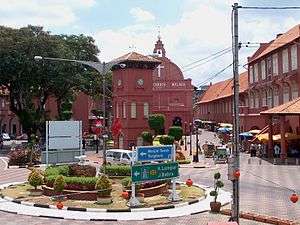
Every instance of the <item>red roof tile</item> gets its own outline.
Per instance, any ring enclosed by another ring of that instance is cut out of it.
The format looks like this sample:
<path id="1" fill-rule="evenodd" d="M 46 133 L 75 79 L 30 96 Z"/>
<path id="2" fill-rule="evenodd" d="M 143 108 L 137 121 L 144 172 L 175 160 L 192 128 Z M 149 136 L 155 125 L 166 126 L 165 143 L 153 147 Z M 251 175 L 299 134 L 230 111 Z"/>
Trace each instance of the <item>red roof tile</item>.
<path id="1" fill-rule="evenodd" d="M 113 60 L 114 61 L 123 62 L 128 61 L 132 61 L 149 62 L 159 63 L 162 61 L 155 59 L 155 58 L 151 56 L 146 56 L 135 52 L 132 52 L 128 53 L 124 55 Z"/>
<path id="2" fill-rule="evenodd" d="M 293 100 L 283 104 L 267 110 L 260 113 L 263 114 L 274 114 L 291 115 L 300 115 L 300 97 Z"/>
<path id="3" fill-rule="evenodd" d="M 232 78 L 227 80 L 216 83 L 210 86 L 209 87 L 202 96 L 199 102 L 197 103 L 203 103 L 212 101 L 218 99 L 231 96 L 233 95 L 233 88 L 232 90 L 233 84 L 233 80 Z M 241 73 L 239 77 L 239 81 L 240 87 L 239 92 L 241 93 L 245 92 L 248 88 L 248 75 L 247 71 L 242 73 Z"/>
<path id="4" fill-rule="evenodd" d="M 255 53 L 254 54 L 250 59 L 250 63 L 251 62 L 266 55 L 279 48 L 294 41 L 298 38 L 300 37 L 300 24 L 298 24 L 285 33 L 281 35 L 274 40 L 269 43 L 268 42 L 268 46 L 259 54 Z"/>

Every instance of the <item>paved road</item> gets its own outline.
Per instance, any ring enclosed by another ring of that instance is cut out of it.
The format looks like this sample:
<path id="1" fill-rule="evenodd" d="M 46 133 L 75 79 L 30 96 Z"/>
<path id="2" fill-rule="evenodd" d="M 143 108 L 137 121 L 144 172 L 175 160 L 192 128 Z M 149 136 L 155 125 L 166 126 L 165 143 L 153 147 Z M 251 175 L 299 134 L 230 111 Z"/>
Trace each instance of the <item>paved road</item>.
<path id="1" fill-rule="evenodd" d="M 288 200 L 292 192 L 286 188 L 293 189 L 300 193 L 300 166 L 282 166 L 270 164 L 264 161 L 259 166 L 259 159 L 255 158 L 251 158 L 251 164 L 248 164 L 249 155 L 241 155 L 241 188 L 240 192 L 241 202 L 241 210 L 248 211 L 300 221 L 300 203 L 293 204 Z M 189 224 L 206 225 L 208 221 L 227 221 L 228 217 L 220 215 L 216 215 L 208 213 L 195 215 L 169 219 L 162 219 L 150 221 L 120 222 L 87 222 L 90 224 L 120 224 L 129 225 L 133 224 L 140 225 L 155 224 L 159 225 L 166 224 Z M 225 185 L 225 189 L 231 191 L 231 182 L 227 180 L 227 165 L 219 165 L 219 169 L 201 169 L 181 168 L 181 179 L 184 180 L 190 177 L 196 182 L 207 185 L 213 185 L 212 175 L 217 171 L 221 172 Z M 44 218 L 38 218 L 27 216 L 16 215 L 0 212 L 0 224 L 26 224 L 30 225 L 45 224 L 86 224 L 86 221 L 67 221 Z M 10 169 L 3 171 L 4 163 L 0 160 L 0 184 L 3 183 L 22 180 L 26 178 L 28 172 L 24 169 Z M 214 142 L 218 142 L 213 133 L 209 132 L 204 132 L 201 136 L 201 144 L 206 140 Z M 251 225 L 262 224 L 253 221 L 241 220 L 241 225 Z M 211 159 L 205 159 L 205 163 L 212 163 Z"/>

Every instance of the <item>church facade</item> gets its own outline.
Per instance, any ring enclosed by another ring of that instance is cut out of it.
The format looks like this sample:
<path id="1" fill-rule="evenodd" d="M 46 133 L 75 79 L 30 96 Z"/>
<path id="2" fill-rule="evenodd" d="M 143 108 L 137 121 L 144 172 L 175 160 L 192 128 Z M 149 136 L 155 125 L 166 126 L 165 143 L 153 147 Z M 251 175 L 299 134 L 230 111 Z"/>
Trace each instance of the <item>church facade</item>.
<path id="1" fill-rule="evenodd" d="M 149 131 L 148 120 L 149 114 L 164 114 L 166 119 L 165 124 L 165 131 L 167 134 L 169 128 L 175 120 L 182 124 L 182 128 L 184 123 L 188 124 L 192 122 L 193 114 L 192 106 L 193 88 L 191 83 L 191 79 L 184 79 L 183 74 L 179 67 L 168 58 L 166 56 L 166 52 L 159 36 L 153 51 L 153 55 L 147 56 L 132 52 L 118 58 L 114 60 L 120 64 L 126 64 L 122 67 L 118 66 L 113 67 L 113 105 L 114 119 L 118 119 L 121 123 L 122 127 L 121 134 L 114 139 L 115 147 L 129 149 L 132 145 L 136 146 L 140 144 L 140 134 L 144 131 Z"/>

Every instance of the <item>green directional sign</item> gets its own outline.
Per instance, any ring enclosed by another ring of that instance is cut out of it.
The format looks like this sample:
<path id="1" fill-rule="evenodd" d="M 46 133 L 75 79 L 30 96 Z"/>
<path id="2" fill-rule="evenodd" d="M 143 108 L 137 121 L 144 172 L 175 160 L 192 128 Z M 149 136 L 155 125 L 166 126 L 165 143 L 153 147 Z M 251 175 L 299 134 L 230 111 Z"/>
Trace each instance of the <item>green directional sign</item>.
<path id="1" fill-rule="evenodd" d="M 170 162 L 168 163 L 153 164 L 141 165 L 134 165 L 133 164 L 131 172 L 132 171 L 131 175 L 133 183 L 134 182 L 140 182 L 154 180 L 171 179 L 169 178 L 179 177 L 178 164 L 177 162 Z"/>

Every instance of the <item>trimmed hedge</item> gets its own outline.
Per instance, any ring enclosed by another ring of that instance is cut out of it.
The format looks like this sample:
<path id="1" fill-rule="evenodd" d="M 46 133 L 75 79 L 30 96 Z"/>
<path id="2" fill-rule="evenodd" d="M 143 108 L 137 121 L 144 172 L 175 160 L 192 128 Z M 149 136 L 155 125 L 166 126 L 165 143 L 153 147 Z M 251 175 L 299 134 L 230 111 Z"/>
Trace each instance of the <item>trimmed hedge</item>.
<path id="1" fill-rule="evenodd" d="M 131 176 L 131 167 L 128 165 L 106 165 L 105 168 L 105 174 L 109 176 Z M 103 174 L 104 170 L 104 167 L 101 167 L 101 171 Z"/>
<path id="2" fill-rule="evenodd" d="M 64 189 L 81 190 L 94 190 L 98 177 L 68 177 L 64 176 L 65 184 L 66 182 L 66 188 Z M 46 185 L 50 187 L 53 187 L 54 182 L 57 176 L 53 175 L 55 176 L 49 176 L 45 178 L 46 182 Z"/>
<path id="3" fill-rule="evenodd" d="M 45 177 L 52 176 L 59 176 L 57 175 L 69 176 L 70 174 L 70 170 L 69 165 L 62 165 L 60 166 L 51 166 L 46 168 L 45 173 L 44 172 Z"/>

